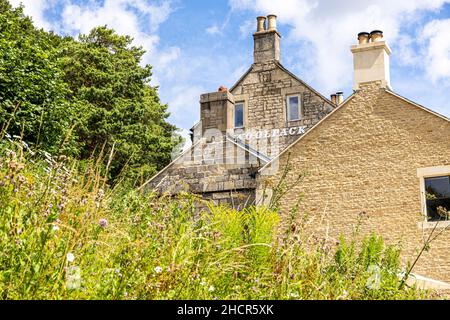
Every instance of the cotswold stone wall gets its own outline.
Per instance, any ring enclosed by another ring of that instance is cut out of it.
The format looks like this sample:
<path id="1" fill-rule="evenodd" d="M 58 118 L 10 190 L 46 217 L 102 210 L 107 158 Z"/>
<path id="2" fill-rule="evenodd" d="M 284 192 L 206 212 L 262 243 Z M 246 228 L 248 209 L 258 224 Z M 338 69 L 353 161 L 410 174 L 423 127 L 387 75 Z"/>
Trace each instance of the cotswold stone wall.
<path id="1" fill-rule="evenodd" d="M 241 102 L 245 102 L 245 120 L 244 122 L 246 130 L 251 129 L 263 130 L 268 129 L 281 129 L 302 126 L 306 126 L 306 131 L 318 122 L 327 114 L 333 110 L 333 106 L 319 94 L 294 77 L 278 63 L 274 61 L 269 62 L 254 64 L 251 70 L 232 90 L 233 97 L 236 103 Z M 302 119 L 298 121 L 287 122 L 286 96 L 296 94 L 301 95 L 302 109 Z M 268 155 L 273 155 L 277 154 L 294 141 L 298 139 L 299 135 L 287 135 L 279 138 L 279 146 L 278 150 L 269 150 Z M 269 145 L 274 141 L 268 140 Z M 240 134 L 239 129 L 235 133 Z"/>
<path id="2" fill-rule="evenodd" d="M 222 143 L 205 143 L 197 145 L 186 154 L 156 176 L 145 187 L 146 190 L 155 190 L 160 193 L 167 193 L 173 195 L 183 192 L 188 192 L 201 195 L 205 200 L 211 200 L 216 204 L 227 204 L 235 208 L 240 209 L 247 205 L 252 205 L 255 197 L 256 182 L 255 178 L 257 170 L 260 168 L 261 164 L 258 159 L 250 155 L 230 142 L 226 141 Z M 227 151 L 228 157 L 223 155 L 223 150 Z"/>
<path id="3" fill-rule="evenodd" d="M 277 138 L 252 139 L 245 141 L 250 146 L 268 156 L 277 154 L 299 137 L 299 132 L 309 129 L 333 109 L 330 103 L 320 95 L 297 79 L 276 62 L 270 62 L 253 64 L 251 72 L 244 77 L 232 92 L 219 92 L 202 95 L 200 100 L 202 124 L 195 137 L 199 139 L 198 132 L 205 134 L 208 129 L 218 129 L 219 133 L 225 134 L 225 130 L 233 127 L 233 112 L 235 102 L 245 102 L 245 117 L 244 122 L 246 130 L 263 130 L 282 129 Z M 259 159 L 228 141 L 222 142 L 223 137 L 215 137 L 203 136 L 205 141 L 191 150 L 186 156 L 178 160 L 156 176 L 144 187 L 148 190 L 155 189 L 159 192 L 167 192 L 171 194 L 176 194 L 182 191 L 200 194 L 203 198 L 212 200 L 217 204 L 227 203 L 235 207 L 241 207 L 254 203 L 256 183 L 255 175 L 261 164 Z M 286 122 L 286 96 L 292 94 L 300 94 L 302 102 L 302 120 L 293 122 Z M 235 135 L 242 132 L 235 130 Z M 289 131 L 296 134 L 288 135 Z"/>
<path id="4" fill-rule="evenodd" d="M 254 191 L 256 187 L 256 182 L 254 177 L 258 167 L 250 165 L 213 164 L 193 166 L 174 165 L 150 183 L 146 188 L 156 190 L 161 193 L 168 193 L 174 195 L 184 191 L 201 195 L 204 199 L 213 201 L 216 205 L 223 204 L 227 204 L 235 208 L 239 209 L 243 208 L 245 204 L 253 204 L 254 198 Z"/>
<path id="5" fill-rule="evenodd" d="M 265 184 L 272 185 L 277 182 L 290 153 L 290 162 L 294 169 L 288 176 L 287 182 L 292 183 L 299 172 L 308 173 L 303 181 L 291 187 L 282 202 L 283 213 L 293 206 L 301 195 L 304 195 L 299 211 L 303 213 L 308 212 L 310 219 L 308 231 L 320 238 L 338 239 L 341 234 L 349 236 L 360 220 L 361 234 L 377 233 L 382 235 L 388 243 L 399 244 L 402 248 L 402 258 L 405 263 L 414 259 L 431 229 L 423 229 L 422 223 L 426 218 L 422 215 L 420 181 L 417 175 L 418 168 L 450 165 L 450 122 L 415 106 L 379 88 L 376 83 L 363 86 L 352 99 L 289 149 L 280 159 L 281 168 L 279 173 L 272 178 L 260 176 L 261 188 Z M 414 272 L 450 282 L 450 230 L 446 230 L 431 246 L 431 250 L 423 254 Z"/>

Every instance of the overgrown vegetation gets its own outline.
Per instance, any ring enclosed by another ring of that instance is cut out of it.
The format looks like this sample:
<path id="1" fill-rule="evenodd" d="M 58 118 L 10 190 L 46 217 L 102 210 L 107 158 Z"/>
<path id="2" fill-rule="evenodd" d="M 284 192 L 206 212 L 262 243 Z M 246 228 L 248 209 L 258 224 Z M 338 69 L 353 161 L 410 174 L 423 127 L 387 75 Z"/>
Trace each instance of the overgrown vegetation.
<path id="1" fill-rule="evenodd" d="M 286 299 L 414 299 L 422 297 L 423 293 L 407 286 L 399 288 L 399 251 L 394 247 L 384 245 L 382 239 L 376 236 L 368 237 L 362 244 L 341 239 L 338 244 L 318 240 L 312 247 L 306 248 L 306 237 L 300 226 L 286 225 L 280 221 L 278 213 L 265 208 L 251 208 L 239 211 L 224 207 L 210 207 L 209 211 L 196 212 L 195 205 L 199 199 L 185 194 L 175 199 L 146 194 L 116 186 L 112 189 L 107 187 L 102 161 L 89 161 L 87 165 L 61 158 L 55 160 L 46 153 L 27 151 L 27 145 L 17 140 L 0 144 L 0 293 L 0 299 Z"/>
<path id="2" fill-rule="evenodd" d="M 21 137 L 29 143 L 54 155 L 74 156 L 78 159 L 88 159 L 94 153 L 114 151 L 114 158 L 108 171 L 113 182 L 120 175 L 128 180 L 140 183 L 154 174 L 170 162 L 171 152 L 181 141 L 176 128 L 167 122 L 167 106 L 160 103 L 156 87 L 150 86 L 151 69 L 149 65 L 141 66 L 144 49 L 133 46 L 130 36 L 120 36 L 106 27 L 95 28 L 87 35 L 82 35 L 77 39 L 61 36 L 36 29 L 29 18 L 24 16 L 22 8 L 13 9 L 7 0 L 0 0 L 0 129 Z"/>
<path id="3" fill-rule="evenodd" d="M 36 29 L 20 8 L 12 9 L 7 0 L 0 1 L 0 299 L 414 299 L 424 297 L 424 292 L 409 287 L 400 278 L 399 249 L 384 244 L 381 238 L 374 235 L 359 243 L 352 239 L 341 239 L 338 243 L 317 239 L 311 243 L 311 237 L 303 233 L 302 223 L 295 205 L 285 221 L 281 221 L 277 208 L 288 185 L 281 180 L 269 208 L 249 208 L 242 211 L 209 205 L 209 210 L 197 211 L 197 204 L 202 200 L 188 194 L 175 198 L 137 191 L 130 182 L 138 185 L 169 162 L 171 152 L 180 140 L 175 127 L 167 122 L 167 106 L 161 104 L 155 87 L 150 86 L 151 66 L 141 66 L 144 50 L 133 46 L 131 37 L 120 36 L 106 27 L 99 27 L 75 40 Z"/>

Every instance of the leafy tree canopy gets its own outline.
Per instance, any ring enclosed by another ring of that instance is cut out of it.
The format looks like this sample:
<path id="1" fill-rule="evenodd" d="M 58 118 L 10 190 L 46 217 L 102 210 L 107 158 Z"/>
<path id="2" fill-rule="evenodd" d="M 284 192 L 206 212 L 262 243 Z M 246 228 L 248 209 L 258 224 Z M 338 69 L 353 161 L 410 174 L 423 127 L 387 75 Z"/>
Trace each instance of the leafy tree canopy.
<path id="1" fill-rule="evenodd" d="M 55 154 L 73 155 L 85 160 L 103 149 L 105 155 L 113 151 L 114 156 L 110 166 L 111 178 L 117 178 L 121 173 L 127 178 L 147 178 L 155 173 L 170 161 L 171 151 L 181 140 L 176 127 L 168 123 L 167 105 L 161 104 L 156 87 L 150 85 L 152 73 L 149 65 L 142 66 L 142 58 L 145 52 L 141 47 L 132 46 L 132 37 L 118 35 L 115 31 L 103 26 L 95 28 L 87 35 L 80 35 L 78 40 L 35 29 L 29 18 L 24 15 L 21 7 L 13 9 L 6 0 L 0 0 L 0 125 L 4 132 L 23 136 L 25 140 Z"/>

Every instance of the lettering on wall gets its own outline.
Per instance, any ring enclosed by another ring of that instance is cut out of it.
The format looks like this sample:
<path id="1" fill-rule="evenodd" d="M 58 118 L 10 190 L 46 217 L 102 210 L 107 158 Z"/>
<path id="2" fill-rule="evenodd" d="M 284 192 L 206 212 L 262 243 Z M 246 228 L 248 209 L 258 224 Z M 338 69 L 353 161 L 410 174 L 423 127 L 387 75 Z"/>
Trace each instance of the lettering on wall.
<path id="1" fill-rule="evenodd" d="M 246 140 L 259 139 L 275 137 L 293 136 L 298 135 L 304 134 L 307 126 L 295 126 L 297 127 L 284 128 L 280 129 L 262 130 L 251 130 L 238 134 L 234 134 L 234 137 L 241 140 Z"/>

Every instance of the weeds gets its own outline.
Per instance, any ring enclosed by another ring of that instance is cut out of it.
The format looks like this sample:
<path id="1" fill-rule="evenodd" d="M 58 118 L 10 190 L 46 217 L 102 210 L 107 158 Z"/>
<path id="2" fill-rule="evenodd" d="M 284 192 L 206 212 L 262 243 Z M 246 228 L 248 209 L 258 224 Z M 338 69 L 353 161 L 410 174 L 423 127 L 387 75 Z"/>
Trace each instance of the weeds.
<path id="1" fill-rule="evenodd" d="M 112 189 L 105 184 L 104 173 L 96 160 L 82 163 L 64 158 L 54 159 L 49 155 L 30 151 L 17 138 L 0 144 L 0 299 L 414 299 L 424 296 L 421 291 L 401 286 L 397 275 L 400 270 L 398 249 L 385 246 L 381 238 L 374 236 L 368 238 L 360 245 L 342 239 L 333 245 L 320 243 L 307 251 L 301 227 L 289 228 L 280 240 L 280 217 L 275 209 L 253 207 L 240 211 L 231 208 L 209 206 L 207 210 L 197 212 L 198 197 L 185 194 L 174 198 L 122 188 L 119 184 Z"/>

